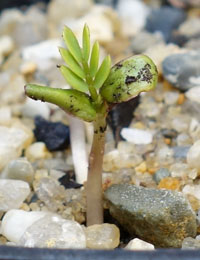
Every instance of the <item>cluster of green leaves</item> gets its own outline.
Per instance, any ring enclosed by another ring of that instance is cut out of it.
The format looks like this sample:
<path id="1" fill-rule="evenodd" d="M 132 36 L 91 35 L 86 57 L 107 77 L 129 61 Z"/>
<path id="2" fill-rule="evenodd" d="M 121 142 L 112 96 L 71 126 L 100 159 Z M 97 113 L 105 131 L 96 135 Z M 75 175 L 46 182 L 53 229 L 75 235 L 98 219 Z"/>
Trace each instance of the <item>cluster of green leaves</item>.
<path id="1" fill-rule="evenodd" d="M 106 116 L 110 104 L 124 102 L 136 96 L 141 92 L 153 89 L 157 83 L 157 70 L 155 65 L 151 59 L 144 55 L 136 55 L 119 62 L 111 68 L 111 61 L 110 56 L 105 57 L 100 66 L 99 63 L 99 45 L 97 41 L 90 48 L 90 34 L 88 26 L 86 24 L 83 29 L 82 40 L 82 47 L 80 47 L 77 39 L 69 27 L 64 27 L 63 38 L 67 48 L 59 48 L 62 57 L 67 65 L 58 66 L 67 82 L 73 89 L 54 89 L 44 86 L 40 86 L 31 84 L 27 84 L 25 88 L 26 95 L 32 98 L 37 99 L 55 104 L 67 112 L 88 122 L 96 121 L 99 114 Z"/>
<path id="2" fill-rule="evenodd" d="M 89 29 L 87 25 L 85 25 L 83 30 L 82 41 L 82 49 L 80 46 L 77 39 L 71 29 L 67 27 L 64 28 L 63 34 L 63 38 L 66 45 L 67 49 L 63 48 L 59 48 L 61 55 L 67 66 L 61 64 L 60 68 L 61 72 L 69 85 L 73 88 L 77 90 L 85 93 L 89 93 L 93 99 L 97 99 L 97 92 L 101 87 L 107 78 L 110 72 L 111 62 L 110 56 L 107 55 L 99 67 L 99 46 L 98 41 L 94 43 L 91 50 L 90 43 L 90 34 Z"/>

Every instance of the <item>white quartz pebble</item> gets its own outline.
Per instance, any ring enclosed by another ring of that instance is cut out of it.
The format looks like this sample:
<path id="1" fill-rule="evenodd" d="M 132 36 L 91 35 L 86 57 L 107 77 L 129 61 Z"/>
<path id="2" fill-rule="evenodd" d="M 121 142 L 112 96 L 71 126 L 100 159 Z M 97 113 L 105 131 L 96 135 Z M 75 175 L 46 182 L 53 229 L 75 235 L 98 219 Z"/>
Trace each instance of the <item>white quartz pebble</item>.
<path id="1" fill-rule="evenodd" d="M 30 193 L 30 188 L 28 184 L 28 183 L 25 182 L 20 180 L 13 180 L 4 179 L 0 180 L 0 211 L 7 211 L 11 209 L 16 209 L 20 207 L 23 202 L 28 196 Z"/>
<path id="2" fill-rule="evenodd" d="M 23 116 L 25 116 L 31 118 L 35 118 L 37 116 L 41 116 L 46 119 L 48 120 L 50 115 L 50 109 L 47 103 L 41 102 L 40 100 L 36 101 L 29 98 L 27 98 L 25 103 L 22 108 L 22 112 Z"/>
<path id="3" fill-rule="evenodd" d="M 28 135 L 30 134 L 22 128 L 20 127 L 13 127 L 9 128 L 9 127 L 0 126 L 0 170 L 1 170 L 6 166 L 8 162 L 19 157 L 21 155 L 22 151 L 32 139 L 32 135 Z"/>
<path id="4" fill-rule="evenodd" d="M 191 195 L 193 196 L 200 201 L 200 185 L 198 184 L 194 185 L 188 184 L 184 186 L 182 190 L 182 193 L 187 195 Z"/>
<path id="5" fill-rule="evenodd" d="M 50 152 L 48 151 L 46 146 L 45 143 L 41 142 L 36 142 L 32 144 L 27 148 L 27 149 L 25 153 L 25 154 L 27 158 L 30 162 L 34 162 L 35 160 L 51 158 L 52 157 Z"/>
<path id="6" fill-rule="evenodd" d="M 192 101 L 194 101 L 198 103 L 200 103 L 200 86 L 198 87 L 194 87 L 189 89 L 185 94 L 186 97 Z"/>
<path id="7" fill-rule="evenodd" d="M 1 232 L 8 240 L 17 244 L 19 244 L 19 241 L 21 237 L 29 226 L 30 226 L 36 221 L 48 214 L 50 213 L 46 212 L 42 212 L 38 211 L 27 212 L 23 210 L 16 210 L 12 209 L 14 210 L 9 210 L 4 216 L 2 222 L 1 228 Z"/>
<path id="8" fill-rule="evenodd" d="M 200 155 L 200 140 L 199 140 L 195 142 L 190 148 L 187 154 L 187 162 L 188 164 L 191 168 L 195 168 L 199 170 L 197 171 L 200 171 L 200 159 L 199 161 Z"/>
<path id="9" fill-rule="evenodd" d="M 6 35 L 2 36 L 0 38 L 0 56 L 3 55 L 1 56 L 6 56 L 11 53 L 14 49 L 14 44 L 13 40 L 10 36 Z"/>
<path id="10" fill-rule="evenodd" d="M 61 40 L 59 39 L 51 39 L 49 40 L 48 40 L 26 47 L 22 50 L 22 58 L 27 61 L 31 60 L 37 63 L 39 63 L 40 60 L 49 59 L 59 59 L 60 57 L 59 51 L 57 47 L 57 46 L 61 46 Z M 38 64 L 39 66 L 41 65 L 39 64 Z"/>
<path id="11" fill-rule="evenodd" d="M 8 106 L 3 106 L 5 107 L 1 107 L 0 110 L 0 125 L 9 126 L 11 123 L 11 108 Z"/>
<path id="12" fill-rule="evenodd" d="M 154 250 L 154 245 L 151 244 L 140 239 L 136 238 L 134 239 L 132 239 L 125 248 L 125 249 L 130 250 Z"/>
<path id="13" fill-rule="evenodd" d="M 73 249 L 73 248 L 80 249 L 86 248 L 86 237 L 82 227 L 79 223 L 71 220 L 64 219 L 57 215 L 49 213 L 49 214 L 40 219 L 27 228 L 20 240 L 20 245 L 28 247 L 41 247 L 64 248 L 64 249 L 68 248 Z"/>
<path id="14" fill-rule="evenodd" d="M 10 161 L 5 168 L 1 176 L 2 179 L 12 179 L 21 180 L 27 182 L 31 184 L 33 180 L 34 176 L 34 170 L 30 162 L 24 157 L 22 157 L 15 160 Z"/>
<path id="15" fill-rule="evenodd" d="M 117 11 L 121 20 L 123 31 L 123 33 L 127 35 L 128 36 L 132 36 L 134 35 L 141 30 L 144 26 L 149 12 L 149 8 L 143 1 L 137 0 L 119 0 L 118 3 L 117 7 Z"/>
<path id="16" fill-rule="evenodd" d="M 135 128 L 123 128 L 121 132 L 121 136 L 127 141 L 131 143 L 138 144 L 148 144 L 152 143 L 153 138 L 153 134 L 149 131 L 147 130 L 143 130 Z"/>

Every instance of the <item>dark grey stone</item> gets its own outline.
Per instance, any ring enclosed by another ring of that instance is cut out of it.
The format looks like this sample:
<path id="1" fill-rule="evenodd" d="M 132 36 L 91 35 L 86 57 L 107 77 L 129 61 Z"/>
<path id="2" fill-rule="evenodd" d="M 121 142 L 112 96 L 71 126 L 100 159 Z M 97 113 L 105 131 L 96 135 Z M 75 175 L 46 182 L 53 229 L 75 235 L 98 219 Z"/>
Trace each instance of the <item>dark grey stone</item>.
<path id="1" fill-rule="evenodd" d="M 61 123 L 56 123 L 48 121 L 39 116 L 38 115 L 35 119 L 35 126 L 34 133 L 37 141 L 41 141 L 45 143 L 49 151 L 54 151 L 63 150 L 67 148 L 69 144 L 69 127 Z"/>
<path id="2" fill-rule="evenodd" d="M 193 87 L 198 86 L 200 85 L 200 51 L 189 51 L 191 52 L 175 54 L 171 55 L 164 59 L 163 64 L 162 62 L 163 72 L 164 78 L 170 82 L 173 85 L 183 91 L 185 91 Z"/>
<path id="3" fill-rule="evenodd" d="M 171 175 L 168 169 L 166 168 L 159 168 L 161 169 L 157 170 L 153 176 L 153 178 L 158 185 L 162 179 L 168 177 L 172 176 Z"/>
<path id="4" fill-rule="evenodd" d="M 180 247 L 184 238 L 189 236 L 193 238 L 196 234 L 197 227 L 195 214 L 186 198 L 181 193 L 168 190 L 159 190 L 150 188 L 138 187 L 134 185 L 126 184 L 118 184 L 112 186 L 105 191 L 105 199 L 107 199 L 109 206 L 109 210 L 112 216 L 118 220 L 118 221 L 130 234 L 135 235 L 144 240 L 153 244 L 157 247 L 172 247 L 176 248 Z"/>
<path id="5" fill-rule="evenodd" d="M 153 33 L 156 32 L 161 32 L 166 42 L 170 42 L 172 37 L 173 30 L 177 29 L 180 24 L 186 19 L 186 15 L 183 9 L 174 8 L 174 7 L 165 6 L 160 8 L 154 9 L 152 11 L 148 17 L 146 23 L 146 30 Z"/>
<path id="6" fill-rule="evenodd" d="M 126 102 L 123 102 L 116 105 L 112 108 L 108 114 L 107 121 L 112 130 L 115 140 L 116 143 L 120 140 L 124 139 L 120 136 L 121 129 L 124 127 L 128 127 L 130 124 L 133 118 L 133 115 L 135 110 L 139 104 L 140 100 L 140 96 L 139 95 Z"/>

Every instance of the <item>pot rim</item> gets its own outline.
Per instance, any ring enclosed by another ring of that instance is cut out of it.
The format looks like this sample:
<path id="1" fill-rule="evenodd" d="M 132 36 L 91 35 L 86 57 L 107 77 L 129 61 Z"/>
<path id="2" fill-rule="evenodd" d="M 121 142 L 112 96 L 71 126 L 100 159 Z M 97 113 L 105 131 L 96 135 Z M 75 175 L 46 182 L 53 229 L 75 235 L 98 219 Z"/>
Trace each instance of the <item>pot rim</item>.
<path id="1" fill-rule="evenodd" d="M 160 249 L 145 251 L 133 251 L 120 249 L 110 250 L 102 250 L 80 249 L 63 249 L 41 248 L 33 248 L 10 246 L 6 246 L 2 245 L 0 248 L 0 260 L 95 260 L 109 260 L 113 259 L 118 260 L 161 260 L 159 259 L 166 260 L 172 260 L 170 259 L 179 260 L 200 260 L 200 250 L 193 250 L 171 249 Z"/>

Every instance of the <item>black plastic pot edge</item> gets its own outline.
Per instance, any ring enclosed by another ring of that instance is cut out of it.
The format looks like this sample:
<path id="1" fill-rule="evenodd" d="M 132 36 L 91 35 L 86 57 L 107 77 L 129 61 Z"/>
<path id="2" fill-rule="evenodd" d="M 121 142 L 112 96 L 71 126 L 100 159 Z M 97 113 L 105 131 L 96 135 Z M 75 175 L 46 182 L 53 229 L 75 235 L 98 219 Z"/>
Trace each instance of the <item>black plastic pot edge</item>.
<path id="1" fill-rule="evenodd" d="M 114 260 L 160 260 L 200 260 L 200 250 L 192 250 L 170 249 L 163 249 L 148 251 L 129 251 L 121 249 L 111 250 L 88 250 L 90 249 L 82 250 L 75 250 L 59 249 L 37 248 L 14 247 L 12 246 L 0 246 L 0 260 Z"/>

